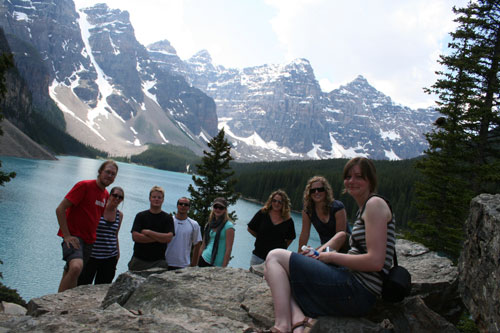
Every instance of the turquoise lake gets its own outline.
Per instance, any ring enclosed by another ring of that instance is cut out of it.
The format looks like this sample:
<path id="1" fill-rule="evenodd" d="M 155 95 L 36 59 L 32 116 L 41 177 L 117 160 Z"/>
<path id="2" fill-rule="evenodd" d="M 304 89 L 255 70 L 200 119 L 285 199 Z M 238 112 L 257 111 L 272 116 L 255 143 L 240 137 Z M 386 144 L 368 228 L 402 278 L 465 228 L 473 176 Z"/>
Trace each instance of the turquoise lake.
<path id="1" fill-rule="evenodd" d="M 17 176 L 0 189 L 0 260 L 4 261 L 0 267 L 3 277 L 2 283 L 17 290 L 25 300 L 57 292 L 64 264 L 61 252 L 61 238 L 56 235 L 58 228 L 55 210 L 59 203 L 76 182 L 85 179 L 96 179 L 97 169 L 103 161 L 91 159 L 67 156 L 59 156 L 57 161 L 49 161 L 2 157 L 2 172 L 15 171 Z M 155 185 L 163 186 L 166 192 L 163 210 L 170 213 L 175 212 L 177 199 L 182 196 L 190 197 L 187 188 L 192 183 L 191 175 L 160 170 L 132 164 L 119 163 L 119 172 L 114 182 L 108 189 L 115 185 L 120 186 L 125 190 L 125 201 L 119 208 L 125 213 L 119 236 L 121 255 L 117 268 L 117 276 L 127 270 L 127 264 L 133 252 L 133 243 L 130 232 L 135 215 L 139 212 L 149 208 L 148 196 L 150 188 Z M 254 242 L 254 238 L 247 232 L 247 224 L 261 206 L 245 200 L 240 200 L 229 210 L 235 210 L 237 215 L 235 240 L 230 267 L 248 268 Z M 301 214 L 293 213 L 292 217 L 295 223 L 297 237 L 290 246 L 290 250 L 296 251 L 301 227 Z M 319 238 L 313 227 L 309 244 L 315 246 L 319 245 Z M 297 211 L 302 207 L 292 207 Z"/>

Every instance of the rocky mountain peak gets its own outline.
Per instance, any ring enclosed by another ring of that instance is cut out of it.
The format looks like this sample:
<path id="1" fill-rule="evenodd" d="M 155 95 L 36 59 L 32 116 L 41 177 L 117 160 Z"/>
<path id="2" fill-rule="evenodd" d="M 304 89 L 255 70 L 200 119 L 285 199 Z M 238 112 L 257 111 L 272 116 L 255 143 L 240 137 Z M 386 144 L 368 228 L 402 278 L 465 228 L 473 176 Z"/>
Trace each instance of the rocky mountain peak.
<path id="1" fill-rule="evenodd" d="M 205 49 L 203 49 L 194 54 L 191 58 L 189 58 L 188 62 L 192 63 L 196 63 L 209 64 L 213 66 L 212 59 L 210 53 Z"/>
<path id="2" fill-rule="evenodd" d="M 147 47 L 148 51 L 153 51 L 164 52 L 165 54 L 172 55 L 177 55 L 176 49 L 174 48 L 168 40 L 162 40 L 148 45 Z"/>

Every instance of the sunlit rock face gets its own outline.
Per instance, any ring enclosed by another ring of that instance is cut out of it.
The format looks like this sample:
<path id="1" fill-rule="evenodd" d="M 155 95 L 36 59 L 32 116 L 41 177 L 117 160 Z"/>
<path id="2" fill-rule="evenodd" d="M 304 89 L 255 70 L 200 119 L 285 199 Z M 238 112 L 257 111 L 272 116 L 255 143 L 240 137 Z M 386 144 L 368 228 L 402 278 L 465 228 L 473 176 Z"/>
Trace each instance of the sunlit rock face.
<path id="1" fill-rule="evenodd" d="M 230 68 L 214 64 L 208 51 L 203 50 L 186 60 L 180 59 L 173 45 L 165 39 L 144 47 L 136 39 L 128 12 L 109 8 L 105 3 L 77 10 L 71 0 L 35 1 L 12 0 L 0 2 L 0 21 L 16 58 L 16 63 L 32 94 L 34 106 L 41 110 L 50 110 L 46 117 L 80 141 L 115 155 L 127 155 L 144 151 L 146 143 L 169 143 L 184 146 L 199 154 L 207 148 L 206 143 L 222 126 L 233 145 L 232 152 L 235 159 L 242 161 L 297 159 L 318 159 L 365 156 L 375 159 L 403 159 L 421 155 L 427 146 L 424 133 L 429 132 L 437 115 L 432 109 L 414 110 L 396 103 L 373 87 L 361 76 L 331 92 L 322 92 L 308 59 L 296 59 L 286 64 L 268 64 L 240 69 Z"/>
<path id="2" fill-rule="evenodd" d="M 305 59 L 298 59 L 282 65 L 265 65 L 240 69 L 228 68 L 214 64 L 208 52 L 203 50 L 184 62 L 184 66 L 179 65 L 178 58 L 163 58 L 163 64 L 169 64 L 169 69 L 185 76 L 192 85 L 198 87 L 215 100 L 219 119 L 219 126 L 225 126 L 227 132 L 237 141 L 252 146 L 267 149 L 269 153 L 281 154 L 290 158 L 331 158 L 365 156 L 376 159 L 399 159 L 410 158 L 421 155 L 428 146 L 423 134 L 430 131 L 437 114 L 433 109 L 422 109 L 414 110 L 396 103 L 370 85 L 364 77 L 359 76 L 353 81 L 330 92 L 322 92 L 309 61 Z"/>
<path id="3" fill-rule="evenodd" d="M 144 150 L 146 143 L 170 143 L 185 146 L 200 154 L 206 147 L 206 140 L 217 133 L 217 118 L 214 101 L 200 90 L 189 85 L 184 78 L 160 68 L 150 59 L 147 49 L 137 41 L 130 21 L 128 12 L 109 8 L 104 3 L 76 11 L 73 1 L 63 0 L 36 2 L 12 0 L 0 3 L 0 23 L 4 28 L 22 76 L 28 84 L 33 96 L 34 103 L 41 109 L 47 109 L 48 102 L 55 103 L 64 116 L 67 132 L 83 142 L 112 153 L 124 155 Z"/>

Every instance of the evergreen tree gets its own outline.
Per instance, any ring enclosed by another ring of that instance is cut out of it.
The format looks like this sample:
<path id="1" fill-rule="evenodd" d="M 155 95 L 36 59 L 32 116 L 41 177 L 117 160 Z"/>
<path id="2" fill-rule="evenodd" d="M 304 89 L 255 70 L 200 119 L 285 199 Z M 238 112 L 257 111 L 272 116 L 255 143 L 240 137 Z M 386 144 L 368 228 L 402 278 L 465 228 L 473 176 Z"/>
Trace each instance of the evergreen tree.
<path id="1" fill-rule="evenodd" d="M 5 75 L 8 70 L 14 66 L 13 55 L 4 53 L 0 57 L 0 98 L 4 97 L 6 92 Z M 0 185 L 4 186 L 4 183 L 9 181 L 16 176 L 15 172 L 7 173 L 0 170 Z M 0 122 L 2 121 L 3 117 L 0 109 Z M 3 132 L 0 126 L 0 135 L 3 135 Z M 0 169 L 2 164 L 0 160 Z"/>
<path id="2" fill-rule="evenodd" d="M 235 191 L 234 187 L 237 181 L 233 176 L 234 172 L 229 164 L 233 159 L 230 154 L 231 146 L 225 138 L 225 132 L 222 128 L 217 135 L 208 143 L 209 152 L 205 151 L 201 164 L 197 164 L 197 176 L 193 174 L 192 179 L 196 187 L 189 185 L 188 190 L 191 196 L 191 203 L 190 216 L 199 222 L 200 226 L 204 227 L 208 220 L 212 202 L 217 197 L 224 197 L 227 201 L 229 205 L 235 204 L 239 196 Z M 235 221 L 237 217 L 234 211 L 229 213 L 231 220 Z"/>
<path id="3" fill-rule="evenodd" d="M 470 201 L 474 196 L 484 192 L 494 192 L 500 188 L 500 137 L 498 133 L 500 119 L 498 109 L 500 88 L 499 83 L 500 39 L 500 0 L 480 0 L 476 2 L 470 2 L 466 8 L 453 9 L 457 16 L 455 20 L 459 25 L 455 32 L 451 33 L 452 41 L 449 45 L 452 51 L 450 55 L 441 56 L 440 64 L 446 68 L 437 73 L 440 77 L 427 92 L 438 95 L 438 110 L 443 116 L 436 121 L 434 130 L 426 135 L 429 146 L 425 156 L 417 165 L 423 176 L 423 180 L 417 184 L 416 190 L 419 219 L 409 225 L 416 231 L 410 237 L 425 244 L 432 249 L 445 252 L 454 258 L 458 257 L 463 237 L 463 224 L 466 218 Z"/>

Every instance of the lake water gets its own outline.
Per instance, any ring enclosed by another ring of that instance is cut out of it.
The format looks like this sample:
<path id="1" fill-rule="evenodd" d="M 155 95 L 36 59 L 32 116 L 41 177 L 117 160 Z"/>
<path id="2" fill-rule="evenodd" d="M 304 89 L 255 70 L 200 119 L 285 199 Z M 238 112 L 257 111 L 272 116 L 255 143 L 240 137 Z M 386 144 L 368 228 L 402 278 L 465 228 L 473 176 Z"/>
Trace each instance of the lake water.
<path id="1" fill-rule="evenodd" d="M 58 226 L 55 211 L 58 204 L 77 181 L 85 179 L 96 179 L 97 169 L 103 161 L 85 158 L 62 156 L 56 161 L 49 161 L 2 157 L 2 172 L 15 171 L 17 176 L 0 189 L 0 258 L 3 262 L 0 269 L 3 274 L 3 283 L 9 287 L 17 290 L 25 300 L 57 292 L 64 264 L 61 252 L 61 238 L 57 236 Z M 120 207 L 124 214 L 123 224 L 119 234 L 121 257 L 118 263 L 116 277 L 127 270 L 127 264 L 133 252 L 133 243 L 130 232 L 135 216 L 138 212 L 149 208 L 149 189 L 155 185 L 162 186 L 166 191 L 163 210 L 170 213 L 175 212 L 177 199 L 182 196 L 190 197 L 187 188 L 192 182 L 190 175 L 166 171 L 125 163 L 119 163 L 119 173 L 109 190 L 113 185 L 121 186 L 125 191 L 125 202 Z M 239 200 L 236 205 L 229 207 L 237 213 L 235 240 L 230 267 L 248 268 L 254 242 L 254 238 L 248 233 L 246 225 L 261 206 L 244 200 Z M 296 251 L 298 246 L 298 238 L 301 228 L 301 216 L 295 213 L 291 215 L 295 223 L 297 237 L 288 249 Z M 319 238 L 315 230 L 311 230 L 310 245 L 319 246 Z"/>

